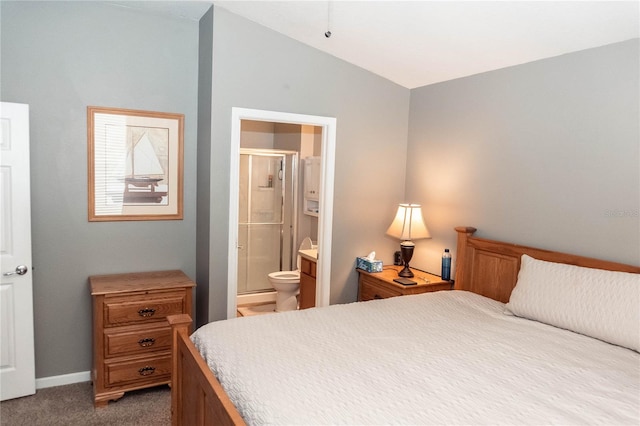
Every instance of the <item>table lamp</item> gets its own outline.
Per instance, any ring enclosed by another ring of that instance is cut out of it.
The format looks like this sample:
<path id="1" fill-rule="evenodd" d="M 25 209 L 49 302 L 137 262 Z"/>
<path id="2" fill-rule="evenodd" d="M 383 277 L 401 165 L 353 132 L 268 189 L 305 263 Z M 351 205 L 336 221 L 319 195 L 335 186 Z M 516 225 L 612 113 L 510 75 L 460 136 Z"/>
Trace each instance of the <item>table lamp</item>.
<path id="1" fill-rule="evenodd" d="M 420 204 L 400 204 L 397 211 L 395 218 L 386 232 L 389 235 L 401 240 L 401 251 L 404 268 L 397 274 L 401 277 L 410 278 L 414 276 L 408 265 L 413 255 L 415 245 L 412 240 L 431 238 L 430 234 L 424 222 Z"/>

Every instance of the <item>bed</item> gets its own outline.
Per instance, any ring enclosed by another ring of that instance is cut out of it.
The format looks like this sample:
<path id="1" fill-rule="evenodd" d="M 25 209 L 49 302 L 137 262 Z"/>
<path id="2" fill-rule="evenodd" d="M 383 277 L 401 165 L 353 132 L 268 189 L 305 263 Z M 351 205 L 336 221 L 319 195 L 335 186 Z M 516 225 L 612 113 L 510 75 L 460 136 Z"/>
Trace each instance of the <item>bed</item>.
<path id="1" fill-rule="evenodd" d="M 454 290 L 363 302 L 257 317 L 248 317 L 210 323 L 188 336 L 190 318 L 185 315 L 169 317 L 173 332 L 172 421 L 174 425 L 256 424 L 640 424 L 640 267 L 549 251 L 474 237 L 475 228 L 458 226 L 457 261 Z"/>

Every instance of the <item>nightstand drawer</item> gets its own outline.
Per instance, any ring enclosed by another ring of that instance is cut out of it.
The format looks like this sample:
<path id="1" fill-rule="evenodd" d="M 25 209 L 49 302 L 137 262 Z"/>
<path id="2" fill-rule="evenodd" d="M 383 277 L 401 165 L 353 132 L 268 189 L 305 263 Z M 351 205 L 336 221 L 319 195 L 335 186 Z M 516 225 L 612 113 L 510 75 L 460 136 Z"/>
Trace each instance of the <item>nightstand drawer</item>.
<path id="1" fill-rule="evenodd" d="M 172 365 L 171 352 L 161 355 L 123 362 L 113 363 L 105 363 L 106 381 L 106 385 L 111 386 L 129 384 L 137 382 L 145 382 L 152 381 L 157 382 L 164 379 L 170 382 Z"/>
<path id="2" fill-rule="evenodd" d="M 154 326 L 150 327 L 143 327 L 110 329 L 105 331 L 104 340 L 105 358 L 132 354 L 130 355 L 141 354 L 163 350 L 169 350 L 171 347 L 171 328 L 167 326 Z"/>
<path id="3" fill-rule="evenodd" d="M 185 292 L 179 292 L 177 293 L 145 294 L 146 295 L 131 296 L 125 299 L 120 298 L 106 299 L 104 303 L 104 323 L 105 327 L 134 323 L 153 322 L 165 319 L 169 315 L 184 313 L 185 299 Z"/>
<path id="4" fill-rule="evenodd" d="M 364 301 L 376 299 L 381 299 L 398 296 L 402 296 L 401 292 L 385 286 L 380 285 L 378 280 L 373 279 L 367 276 L 361 276 L 360 281 L 360 295 L 359 300 Z"/>
<path id="5" fill-rule="evenodd" d="M 413 280 L 416 284 L 404 286 L 394 281 L 399 275 L 402 266 L 389 266 L 383 267 L 383 272 L 371 273 L 358 269 L 359 279 L 359 287 L 358 300 L 361 301 L 399 296 L 411 295 L 444 290 L 450 290 L 452 286 L 452 282 L 448 281 L 443 281 L 440 277 L 412 268 L 411 270 L 414 275 Z"/>

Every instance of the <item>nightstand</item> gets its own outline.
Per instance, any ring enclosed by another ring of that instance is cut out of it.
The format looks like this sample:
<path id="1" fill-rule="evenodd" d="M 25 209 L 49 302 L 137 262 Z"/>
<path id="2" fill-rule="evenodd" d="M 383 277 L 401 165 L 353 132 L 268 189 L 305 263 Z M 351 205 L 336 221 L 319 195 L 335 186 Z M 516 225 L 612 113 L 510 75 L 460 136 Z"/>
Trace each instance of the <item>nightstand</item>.
<path id="1" fill-rule="evenodd" d="M 409 278 L 418 284 L 406 286 L 392 281 L 398 277 L 398 272 L 404 267 L 392 265 L 385 265 L 382 272 L 378 272 L 370 273 L 360 269 L 356 269 L 359 274 L 359 284 L 358 301 L 363 301 L 415 294 L 445 290 L 452 290 L 453 281 L 443 281 L 440 277 L 412 268 L 411 269 L 414 274 L 414 278 Z"/>
<path id="2" fill-rule="evenodd" d="M 89 277 L 93 306 L 93 364 L 92 375 L 95 406 L 106 406 L 109 401 L 118 399 L 128 391 L 170 383 L 172 370 L 171 355 L 171 329 L 166 319 L 168 315 L 183 314 L 192 315 L 192 292 L 195 285 L 181 270 L 94 276 Z"/>

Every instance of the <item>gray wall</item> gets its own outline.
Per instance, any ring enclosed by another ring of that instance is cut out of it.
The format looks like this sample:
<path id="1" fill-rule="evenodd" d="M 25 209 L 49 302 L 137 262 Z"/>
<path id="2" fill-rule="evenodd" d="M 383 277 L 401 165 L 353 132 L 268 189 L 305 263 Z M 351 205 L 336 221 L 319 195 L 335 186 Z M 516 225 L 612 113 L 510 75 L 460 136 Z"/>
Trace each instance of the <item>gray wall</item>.
<path id="1" fill-rule="evenodd" d="M 383 235 L 400 201 L 422 202 L 433 239 L 419 242 L 412 265 L 439 273 L 440 250 L 454 247 L 453 225 L 477 225 L 481 235 L 638 264 L 639 153 L 638 106 L 638 41 L 622 43 L 409 91 L 372 74 L 215 7 L 198 23 L 92 2 L 1 2 L 1 100 L 30 104 L 34 283 L 37 378 L 90 370 L 91 314 L 87 277 L 92 274 L 178 268 L 197 278 L 198 323 L 226 317 L 227 238 L 231 107 L 242 107 L 337 117 L 337 133 L 331 303 L 353 302 L 357 295 L 354 257 L 374 250 L 388 263 L 399 242 Z M 184 221 L 87 223 L 86 112 L 86 105 L 106 106 L 185 113 L 185 217 Z"/>
<path id="2" fill-rule="evenodd" d="M 438 272 L 441 252 L 446 247 L 455 248 L 454 225 L 477 226 L 479 235 L 560 251 L 640 265 L 639 210 L 640 206 L 639 57 L 640 46 L 637 39 L 411 90 L 406 197 L 425 206 L 425 216 L 434 240 L 418 241 L 413 264 Z"/>
<path id="3" fill-rule="evenodd" d="M 211 198 L 211 166 L 212 105 L 213 39 L 213 29 L 214 9 L 212 6 L 200 20 L 199 25 L 198 79 L 198 113 L 197 152 L 196 229 L 196 279 L 197 283 L 196 312 L 196 324 L 203 324 L 209 322 L 209 301 L 210 295 L 209 282 L 210 230 Z"/>
<path id="4" fill-rule="evenodd" d="M 91 363 L 91 301 L 87 278 L 94 274 L 173 269 L 180 269 L 195 279 L 195 188 L 198 28 L 197 22 L 139 13 L 131 9 L 90 2 L 13 2 L 1 1 L 1 100 L 30 104 L 32 208 L 36 374 L 38 378 L 90 370 Z M 87 222 L 87 140 L 86 109 L 88 105 L 183 113 L 185 117 L 184 221 L 119 222 L 91 223 Z"/>
<path id="5" fill-rule="evenodd" d="M 409 104 L 409 90 L 221 9 L 213 8 L 213 74 L 211 136 L 210 191 L 204 192 L 199 186 L 199 197 L 210 197 L 208 205 L 199 205 L 198 214 L 210 212 L 208 241 L 198 245 L 198 274 L 207 275 L 209 295 L 208 320 L 226 318 L 229 172 L 231 107 L 238 107 L 337 117 L 337 132 L 331 287 L 331 303 L 355 301 L 357 291 L 357 278 L 354 269 L 355 257 L 376 249 L 390 261 L 397 242 L 384 237 L 384 232 L 394 213 L 394 205 L 402 200 L 406 156 L 407 120 Z M 206 257 L 199 252 L 204 247 L 208 250 Z M 198 286 L 207 285 L 199 280 Z"/>

